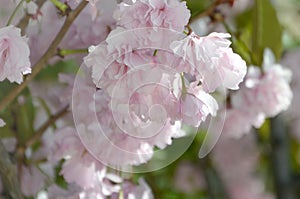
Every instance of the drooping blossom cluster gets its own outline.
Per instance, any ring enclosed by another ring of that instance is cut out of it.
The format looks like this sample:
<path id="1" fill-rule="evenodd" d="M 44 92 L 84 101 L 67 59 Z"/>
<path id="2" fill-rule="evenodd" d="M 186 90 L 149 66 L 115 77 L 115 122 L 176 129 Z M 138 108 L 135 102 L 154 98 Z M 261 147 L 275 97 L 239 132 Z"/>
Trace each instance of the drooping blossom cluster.
<path id="1" fill-rule="evenodd" d="M 270 50 L 266 48 L 264 55 L 264 60 L 262 68 L 255 66 L 251 66 L 248 68 L 248 72 L 243 85 L 240 90 L 230 96 L 231 103 L 229 104 L 230 108 L 226 110 L 226 116 L 224 129 L 224 133 L 228 133 L 234 136 L 239 137 L 244 134 L 249 132 L 252 126 L 258 128 L 262 125 L 266 118 L 273 117 L 283 111 L 287 110 L 291 103 L 292 97 L 293 95 L 289 83 L 291 80 L 291 72 L 289 69 L 285 68 L 279 64 L 276 64 L 274 56 Z"/>
<path id="2" fill-rule="evenodd" d="M 128 198 L 132 197 L 138 199 L 143 197 L 151 199 L 152 195 L 151 191 L 148 186 L 141 178 L 139 182 L 140 185 L 135 184 L 125 179 L 122 179 L 117 173 L 109 172 L 108 168 L 98 160 L 94 158 L 82 143 L 75 129 L 70 127 L 66 127 L 59 130 L 55 134 L 53 143 L 50 147 L 50 152 L 48 156 L 49 162 L 54 164 L 63 159 L 62 168 L 60 173 L 68 183 L 75 185 L 71 190 L 64 190 L 53 185 L 49 189 L 49 195 L 54 198 L 58 198 L 61 197 L 61 192 L 67 195 L 71 198 L 77 198 L 78 196 L 84 198 L 106 198 L 108 195 L 110 198 L 119 197 L 120 191 Z"/>
<path id="3" fill-rule="evenodd" d="M 127 20 L 127 17 L 120 17 L 117 21 L 118 27 L 110 32 L 104 43 L 90 47 L 90 53 L 84 60 L 84 64 L 92 70 L 93 83 L 101 90 L 102 103 L 106 99 L 111 102 L 110 107 L 106 104 L 109 114 L 105 114 L 107 119 L 111 117 L 115 120 L 104 121 L 98 117 L 102 129 L 109 139 L 105 141 L 103 147 L 108 148 L 107 152 L 95 152 L 96 156 L 103 161 L 122 166 L 128 164 L 139 164 L 144 163 L 152 157 L 153 147 L 164 148 L 167 144 L 171 144 L 171 138 L 184 135 L 179 130 L 182 123 L 197 127 L 210 115 L 215 116 L 219 106 L 216 101 L 210 94 L 218 88 L 238 89 L 238 85 L 243 79 L 246 73 L 246 65 L 239 55 L 235 54 L 230 47 L 229 34 L 213 33 L 206 37 L 200 37 L 194 34 L 187 36 L 173 30 L 165 29 L 168 20 L 164 17 L 169 10 L 168 6 L 177 4 L 186 11 L 180 12 L 186 16 L 176 15 L 172 16 L 177 18 L 171 20 L 179 21 L 183 18 L 189 18 L 189 13 L 183 2 L 171 1 L 160 2 L 156 1 L 137 1 L 131 5 L 125 5 L 121 4 L 120 8 L 122 15 L 135 17 L 124 24 L 123 20 Z M 99 141 L 93 148 L 93 143 L 97 136 L 89 134 L 87 128 L 93 126 L 90 118 L 85 125 L 81 120 L 76 126 L 86 126 L 82 137 L 87 146 L 94 151 L 99 147 Z M 116 150 L 125 151 L 120 162 L 114 161 L 110 158 L 112 154 L 119 154 Z M 152 19 L 154 15 L 161 17 L 161 23 Z M 187 19 L 179 28 L 174 30 L 183 30 L 187 22 Z M 144 16 L 144 9 L 149 9 L 149 18 Z M 159 10 L 155 7 L 162 8 L 161 13 L 157 14 Z M 107 153 L 107 158 L 103 158 L 103 153 Z M 134 161 L 131 156 L 134 151 Z M 81 107 L 77 103 L 75 107 Z M 96 103 L 96 109 L 100 106 Z M 110 147 L 108 140 L 112 143 Z"/>

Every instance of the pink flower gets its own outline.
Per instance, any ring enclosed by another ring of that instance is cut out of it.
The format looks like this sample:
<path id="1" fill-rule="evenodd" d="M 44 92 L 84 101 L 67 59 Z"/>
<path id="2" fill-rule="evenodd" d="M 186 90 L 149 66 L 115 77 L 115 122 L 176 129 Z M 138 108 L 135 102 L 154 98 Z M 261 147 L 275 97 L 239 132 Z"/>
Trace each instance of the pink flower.
<path id="1" fill-rule="evenodd" d="M 187 93 L 182 95 L 180 99 L 180 102 L 181 116 L 183 123 L 193 126 L 197 127 L 199 126 L 201 122 L 205 121 L 208 115 L 215 116 L 218 109 L 218 105 L 215 99 L 209 94 L 205 92 L 199 87 L 194 87 L 192 86 L 188 88 Z"/>
<path id="2" fill-rule="evenodd" d="M 252 107 L 249 104 L 249 110 L 245 109 L 238 109 L 232 108 L 234 109 L 227 109 L 226 114 L 224 126 L 222 132 L 225 134 L 235 138 L 239 138 L 246 134 L 250 132 L 250 131 L 253 126 L 257 128 L 258 128 L 264 123 L 265 119 L 265 118 L 264 114 L 259 114 L 254 111 L 251 110 Z"/>
<path id="3" fill-rule="evenodd" d="M 280 65 L 275 63 L 275 57 L 269 49 L 266 49 L 264 55 L 264 61 L 263 66 L 264 70 L 264 74 L 258 87 L 257 94 L 257 102 L 264 113 L 269 117 L 273 117 L 283 111 L 287 110 L 291 103 L 293 95 L 292 91 L 289 84 L 292 75 L 290 70 Z"/>
<path id="4" fill-rule="evenodd" d="M 96 91 L 96 87 L 93 84 L 89 73 L 86 73 L 87 77 L 78 79 L 75 83 L 74 88 L 76 88 L 73 93 L 73 114 L 75 117 L 75 123 L 80 137 L 87 148 L 96 158 L 106 164 L 122 166 L 130 164 L 138 164 L 143 163 L 150 159 L 153 153 L 152 147 L 146 142 L 127 135 L 119 128 L 114 120 L 110 106 L 110 97 L 102 90 Z M 97 116 L 93 116 L 96 112 Z M 104 148 L 108 150 L 101 150 Z"/>
<path id="5" fill-rule="evenodd" d="M 291 77 L 291 72 L 287 69 L 278 64 L 274 64 L 274 58 L 271 52 L 267 49 L 264 54 L 263 71 L 259 68 L 255 66 L 250 66 L 248 69 L 248 73 L 245 79 L 245 81 L 240 90 L 230 96 L 231 98 L 231 108 L 227 111 L 224 128 L 224 132 L 233 135 L 234 137 L 238 137 L 250 131 L 251 127 L 259 128 L 264 122 L 265 118 L 273 117 L 283 111 L 287 110 L 291 102 L 293 94 L 289 85 Z"/>
<path id="6" fill-rule="evenodd" d="M 62 170 L 60 172 L 68 183 L 75 183 L 80 186 L 83 191 L 90 194 L 94 194 L 103 196 L 112 194 L 114 192 L 118 192 L 120 188 L 118 184 L 122 182 L 121 178 L 113 174 L 107 173 L 105 165 L 103 165 L 90 154 L 81 142 L 79 138 L 75 129 L 71 128 L 65 128 L 56 132 L 55 137 L 54 145 L 52 147 L 52 152 L 48 159 L 53 162 L 57 162 L 61 159 L 65 160 L 62 166 Z"/>
<path id="7" fill-rule="evenodd" d="M 123 3 L 120 4 L 120 9 L 115 14 L 115 16 L 118 21 L 118 25 L 122 26 L 128 29 L 144 27 L 156 27 L 167 28 L 181 32 L 184 30 L 184 26 L 187 25 L 188 21 L 190 17 L 190 11 L 188 10 L 185 2 L 180 2 L 176 0 L 138 0 L 130 5 Z"/>
<path id="8" fill-rule="evenodd" d="M 80 187 L 85 188 L 93 187 L 93 177 L 95 174 L 98 165 L 99 170 L 105 169 L 97 161 L 93 159 L 85 149 L 80 140 L 77 136 L 76 131 L 72 128 L 65 128 L 56 132 L 55 136 L 54 146 L 52 146 L 52 152 L 48 159 L 53 162 L 59 161 L 61 159 L 67 159 L 64 163 L 62 168 L 61 173 L 64 177 L 68 183 L 76 182 Z M 96 164 L 92 162 L 97 162 Z"/>
<path id="9" fill-rule="evenodd" d="M 200 85 L 189 89 L 186 99 L 181 98 L 182 89 L 180 77 L 180 73 L 184 72 L 189 73 L 194 73 L 188 70 L 188 64 L 172 53 L 159 50 L 157 56 L 153 56 L 154 48 L 170 50 L 171 39 L 179 39 L 177 34 L 170 34 L 171 37 L 167 37 L 170 32 L 160 29 L 155 30 L 150 28 L 133 31 L 127 31 L 122 28 L 118 28 L 110 33 L 105 43 L 92 48 L 91 46 L 89 55 L 85 59 L 85 64 L 93 70 L 92 74 L 93 80 L 96 86 L 104 90 L 120 105 L 129 102 L 135 105 L 136 110 L 145 111 L 136 116 L 147 117 L 150 106 L 156 104 L 161 105 L 173 122 L 177 120 L 185 122 L 190 125 L 197 126 L 210 114 L 215 115 L 217 108 L 216 103 L 212 97 L 205 93 Z M 153 40 L 148 34 L 142 34 L 147 33 L 156 34 L 160 40 Z M 193 105 L 184 102 L 186 101 L 194 101 Z M 145 44 L 148 48 L 140 50 Z M 118 111 L 118 115 L 121 117 L 122 113 Z M 156 86 L 149 86 L 149 84 L 156 84 Z M 157 114 L 161 117 L 165 114 Z M 195 113 L 194 110 L 200 110 Z M 125 113 L 129 112 L 124 109 Z M 161 39 L 163 41 L 158 44 Z M 124 118 L 128 118 L 125 114 Z M 230 74 L 230 71 L 225 72 Z"/>
<path id="10" fill-rule="evenodd" d="M 0 29 L 0 81 L 2 81 L 6 78 L 11 82 L 16 82 L 20 84 L 23 80 L 23 75 L 31 73 L 30 62 L 29 57 L 30 51 L 25 38 L 21 36 L 21 30 L 13 26 L 9 26 Z"/>
<path id="11" fill-rule="evenodd" d="M 91 80 L 88 72 L 85 78 L 78 78 L 74 86 L 76 88 L 73 93 L 73 111 L 78 132 L 84 144 L 96 158 L 106 164 L 120 167 L 128 165 L 138 165 L 146 162 L 152 157 L 154 145 L 162 149 L 172 143 L 172 138 L 180 137 L 185 134 L 181 130 L 181 121 L 171 123 L 170 119 L 158 113 L 161 110 L 155 108 L 159 106 L 151 106 L 161 104 L 162 109 L 169 101 L 164 97 L 173 95 L 166 88 L 156 85 L 142 87 L 130 98 L 127 92 L 134 91 L 135 82 L 153 80 L 150 78 L 161 78 L 157 73 L 161 71 L 159 68 L 153 68 L 136 74 L 131 77 L 127 75 L 128 79 L 115 87 L 120 88 L 116 93 L 109 96 L 106 90 L 96 90 Z M 130 117 L 126 114 L 129 109 Z M 157 92 L 157 96 L 152 94 Z M 95 113 L 97 117 L 93 117 Z M 108 150 L 101 150 L 104 148 Z"/>
<path id="12" fill-rule="evenodd" d="M 179 34 L 168 30 L 162 29 L 147 28 L 143 29 L 129 30 L 119 27 L 111 31 L 106 40 L 106 41 L 96 46 L 91 46 L 89 49 L 89 55 L 84 58 L 84 62 L 87 66 L 92 68 L 92 74 L 93 80 L 97 87 L 106 89 L 110 91 L 116 82 L 125 74 L 129 71 L 136 68 L 141 68 L 141 66 L 153 64 L 159 62 L 159 57 L 153 56 L 155 49 L 164 49 L 168 50 L 172 40 L 181 38 Z M 170 53 L 167 55 L 174 59 L 174 55 Z M 157 54 L 167 54 L 163 51 Z M 161 62 L 161 64 L 167 65 L 168 63 Z"/>
<path id="13" fill-rule="evenodd" d="M 251 105 L 252 109 L 258 113 L 263 113 L 267 117 L 273 117 L 283 111 L 287 110 L 287 109 L 291 103 L 292 97 L 293 95 L 289 83 L 291 79 L 291 73 L 289 69 L 287 69 L 280 65 L 274 63 L 274 58 L 272 54 L 269 50 L 266 50 L 264 55 L 263 72 L 261 72 L 259 68 L 253 66 L 249 67 L 247 76 L 245 82 L 245 86 L 233 96 L 233 106 L 236 108 L 249 108 L 249 106 L 245 107 L 245 103 Z"/>
<path id="14" fill-rule="evenodd" d="M 200 37 L 193 33 L 191 35 L 179 41 L 174 41 L 170 46 L 174 53 L 188 61 L 191 65 L 189 70 L 189 74 L 196 75 L 197 80 L 202 82 L 202 85 L 205 91 L 209 92 L 213 92 L 217 87 L 223 86 L 226 88 L 235 90 L 239 88 L 239 83 L 243 82 L 243 79 L 246 74 L 246 64 L 244 60 L 237 54 L 233 53 L 232 49 L 229 48 L 230 42 L 227 38 L 231 36 L 229 34 L 221 33 L 212 33 L 205 37 Z"/>

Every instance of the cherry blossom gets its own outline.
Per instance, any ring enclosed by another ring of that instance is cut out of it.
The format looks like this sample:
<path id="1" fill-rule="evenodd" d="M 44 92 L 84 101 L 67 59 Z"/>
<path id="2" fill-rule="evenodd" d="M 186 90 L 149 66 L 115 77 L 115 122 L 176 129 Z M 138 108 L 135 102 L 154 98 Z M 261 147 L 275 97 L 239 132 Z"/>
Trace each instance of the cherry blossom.
<path id="1" fill-rule="evenodd" d="M 119 25 L 128 29 L 134 28 L 149 27 L 156 27 L 167 28 L 181 32 L 184 30 L 184 26 L 187 25 L 188 21 L 190 17 L 190 12 L 187 8 L 185 2 L 180 2 L 176 0 L 138 0 L 131 4 L 121 3 L 118 10 L 115 12 L 115 17 L 118 21 L 118 25 Z"/>
<path id="2" fill-rule="evenodd" d="M 121 186 L 113 184 L 122 182 L 121 178 L 112 174 L 106 173 L 106 167 L 96 160 L 89 153 L 82 144 L 75 130 L 76 129 L 68 128 L 70 127 L 59 130 L 55 135 L 56 135 L 54 143 L 52 147 L 52 152 L 49 157 L 50 162 L 58 162 L 62 157 L 65 161 L 62 166 L 60 174 L 64 176 L 65 180 L 70 183 L 75 183 L 82 188 L 83 191 L 90 191 L 88 192 L 99 194 L 104 197 L 104 195 L 109 195 L 114 192 L 118 192 Z"/>
<path id="3" fill-rule="evenodd" d="M 239 88 L 239 84 L 243 81 L 243 79 L 246 74 L 246 64 L 244 60 L 237 54 L 233 53 L 232 49 L 229 48 L 230 42 L 227 38 L 231 36 L 227 33 L 212 33 L 204 37 L 200 37 L 193 33 L 187 37 L 180 41 L 174 41 L 171 45 L 171 47 L 175 53 L 181 56 L 185 59 L 191 61 L 190 73 L 196 76 L 197 80 L 202 82 L 203 87 L 205 91 L 209 92 L 213 92 L 217 87 L 223 86 L 226 88 L 235 90 Z"/>
<path id="4" fill-rule="evenodd" d="M 239 91 L 231 95 L 231 106 L 226 115 L 224 131 L 229 133 L 238 137 L 246 133 L 248 133 L 252 126 L 259 128 L 264 122 L 266 118 L 275 116 L 281 112 L 287 110 L 291 103 L 293 94 L 289 85 L 291 78 L 291 74 L 290 70 L 274 62 L 274 55 L 267 49 L 264 54 L 263 71 L 256 66 L 250 66 L 244 83 Z"/>
<path id="5" fill-rule="evenodd" d="M 30 51 L 27 43 L 27 39 L 21 36 L 21 30 L 13 26 L 6 27 L 0 28 L 0 82 L 7 78 L 11 82 L 16 82 L 20 84 L 23 80 L 23 75 L 31 73 L 31 67 L 29 57 Z M 18 59 L 16 59 L 15 55 L 18 55 Z"/>
<path id="6" fill-rule="evenodd" d="M 153 156 L 153 147 L 156 146 L 163 148 L 172 143 L 171 138 L 183 136 L 184 134 L 180 129 L 180 123 L 172 124 L 166 120 L 166 124 L 157 134 L 150 137 L 146 135 L 153 133 L 149 130 L 149 134 L 146 131 L 142 132 L 146 139 L 139 139 L 140 133 L 140 128 L 133 128 L 128 132 L 122 131 L 116 122 L 113 114 L 113 110 L 110 109 L 109 103 L 111 99 L 103 90 L 96 91 L 90 78 L 86 79 L 78 79 L 76 85 L 78 84 L 78 86 L 73 94 L 74 104 L 73 106 L 76 119 L 76 125 L 80 135 L 84 143 L 93 153 L 99 160 L 107 164 L 120 166 L 131 165 L 131 164 L 136 165 L 147 162 Z M 139 119 L 135 120 L 141 125 L 144 123 Z M 97 118 L 92 117 L 92 113 L 96 113 Z M 89 105 L 89 109 L 86 109 L 86 105 L 87 101 Z M 101 147 L 109 149 L 110 150 L 101 150 Z M 79 97 L 74 98 L 74 94 Z M 85 96 L 81 94 L 85 92 Z M 95 103 L 95 108 L 93 104 L 93 103 Z"/>

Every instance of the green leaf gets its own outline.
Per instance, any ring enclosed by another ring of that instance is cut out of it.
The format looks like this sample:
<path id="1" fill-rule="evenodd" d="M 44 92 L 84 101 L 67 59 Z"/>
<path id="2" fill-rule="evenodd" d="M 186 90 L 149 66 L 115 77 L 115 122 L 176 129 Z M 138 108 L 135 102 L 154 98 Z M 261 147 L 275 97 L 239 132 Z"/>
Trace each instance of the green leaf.
<path id="1" fill-rule="evenodd" d="M 60 176 L 60 172 L 62 168 L 62 166 L 64 162 L 64 160 L 61 160 L 55 168 L 54 167 L 55 173 L 55 180 L 54 180 L 56 184 L 57 185 L 63 189 L 67 190 L 68 186 L 68 184 L 65 180 L 61 174 Z"/>
<path id="2" fill-rule="evenodd" d="M 58 78 L 58 74 L 61 73 L 75 73 L 78 71 L 79 67 L 79 66 L 75 60 L 69 60 L 65 61 L 60 61 L 51 66 L 48 66 L 39 73 L 35 79 L 35 80 L 40 81 L 50 81 L 57 80 Z"/>
<path id="3" fill-rule="evenodd" d="M 260 127 L 258 131 L 260 135 L 260 139 L 262 139 L 264 141 L 268 141 L 270 138 L 270 131 L 271 131 L 270 127 L 271 129 L 270 124 L 270 120 L 268 119 L 267 118 L 261 127 Z"/>
<path id="4" fill-rule="evenodd" d="M 205 0 L 186 0 L 188 9 L 191 11 L 191 18 L 195 17 L 197 15 L 205 10 L 212 2 L 213 1 Z"/>
<path id="5" fill-rule="evenodd" d="M 226 22 L 222 22 L 227 31 L 231 34 L 232 38 L 231 39 L 232 43 L 231 47 L 232 47 L 234 52 L 238 54 L 246 61 L 247 65 L 251 65 L 252 63 L 252 53 L 251 49 L 252 41 L 252 21 L 253 9 L 252 7 L 238 15 L 234 18 L 236 26 L 236 30 L 232 29 Z"/>
<path id="6" fill-rule="evenodd" d="M 252 58 L 253 64 L 260 66 L 262 62 L 263 58 L 263 52 L 265 48 L 270 48 L 278 60 L 281 56 L 282 52 L 282 29 L 279 23 L 278 16 L 277 18 L 276 12 L 269 0 L 256 0 L 255 3 L 253 13 L 253 20 L 252 43 L 252 48 L 253 54 Z"/>
<path id="7" fill-rule="evenodd" d="M 0 138 L 18 137 L 22 142 L 25 141 L 26 136 L 28 136 L 34 132 L 33 128 L 33 124 L 35 115 L 35 110 L 33 106 L 31 97 L 28 89 L 26 89 L 22 92 L 21 96 L 23 97 L 25 103 L 21 105 L 15 99 L 14 102 L 5 111 L 0 114 L 0 118 L 1 118 L 5 121 L 6 125 L 2 128 L 1 129 L 0 134 Z M 0 83 L 0 88 L 3 93 L 1 91 L 0 96 L 1 98 L 5 96 L 11 90 L 15 87 L 15 84 L 13 84 L 6 80 Z"/>
<path id="8" fill-rule="evenodd" d="M 3 80 L 5 81 L 0 82 L 0 100 L 2 100 L 10 91 L 11 90 L 17 85 L 16 83 L 12 83 L 7 80 Z"/>
<path id="9" fill-rule="evenodd" d="M 245 11 L 240 14 L 239 14 L 234 18 L 235 20 L 236 26 L 237 24 L 237 29 L 241 31 L 242 32 L 244 28 L 250 25 L 251 27 L 252 25 L 252 19 L 253 13 L 253 9 L 251 6 L 251 8 Z"/>
<path id="10" fill-rule="evenodd" d="M 0 139 L 5 138 L 10 138 L 15 136 L 15 134 L 13 130 L 6 124 L 4 127 L 1 127 L 0 135 Z"/>

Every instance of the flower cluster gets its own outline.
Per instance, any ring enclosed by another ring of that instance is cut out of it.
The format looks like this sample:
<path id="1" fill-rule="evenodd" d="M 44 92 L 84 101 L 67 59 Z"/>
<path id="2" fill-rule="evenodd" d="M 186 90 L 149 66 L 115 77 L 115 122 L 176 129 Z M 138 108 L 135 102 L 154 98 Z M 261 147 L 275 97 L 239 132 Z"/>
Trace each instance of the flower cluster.
<path id="1" fill-rule="evenodd" d="M 219 106 L 211 94 L 218 88 L 239 89 L 238 85 L 243 79 L 246 73 L 246 64 L 239 55 L 235 54 L 230 47 L 229 34 L 213 33 L 206 37 L 199 37 L 193 33 L 187 36 L 173 30 L 168 21 L 171 16 L 173 21 L 180 21 L 190 16 L 185 4 L 175 1 L 137 1 L 131 5 L 120 4 L 121 17 L 117 18 L 118 27 L 110 32 L 106 40 L 100 44 L 89 48 L 89 55 L 84 58 L 84 66 L 91 68 L 93 80 L 96 87 L 101 90 L 97 93 L 96 102 L 99 94 L 101 104 L 96 103 L 96 111 L 102 132 L 108 139 L 100 139 L 97 133 L 86 133 L 93 127 L 97 128 L 91 119 L 77 122 L 77 126 L 87 126 L 81 136 L 88 148 L 92 150 L 100 160 L 120 167 L 130 164 L 136 165 L 144 163 L 152 157 L 154 145 L 162 149 L 171 143 L 171 138 L 185 135 L 179 131 L 182 124 L 198 127 L 209 115 L 215 116 Z M 179 15 L 168 15 L 171 6 L 181 9 L 186 9 Z M 182 23 L 177 23 L 175 30 L 183 30 L 187 20 Z M 120 154 L 117 159 L 111 158 L 113 154 Z M 106 148 L 108 151 L 99 151 L 95 148 Z M 75 107 L 81 107 L 79 100 Z M 108 110 L 97 114 L 98 107 L 101 111 Z M 149 16 L 144 16 L 144 9 Z M 105 104 L 105 99 L 112 102 Z M 99 139 L 95 147 L 94 141 Z M 80 103 L 87 103 L 85 99 Z M 81 116 L 83 111 L 78 111 Z"/>
<path id="2" fill-rule="evenodd" d="M 248 72 L 243 85 L 240 90 L 232 94 L 230 108 L 227 110 L 224 131 L 237 137 L 249 132 L 252 126 L 259 128 L 264 122 L 266 118 L 275 116 L 281 112 L 287 110 L 291 103 L 293 94 L 289 85 L 291 78 L 291 71 L 278 64 L 276 65 L 274 56 L 270 50 L 266 48 L 264 55 L 264 60 L 262 68 L 255 66 L 251 66 L 248 68 Z"/>

